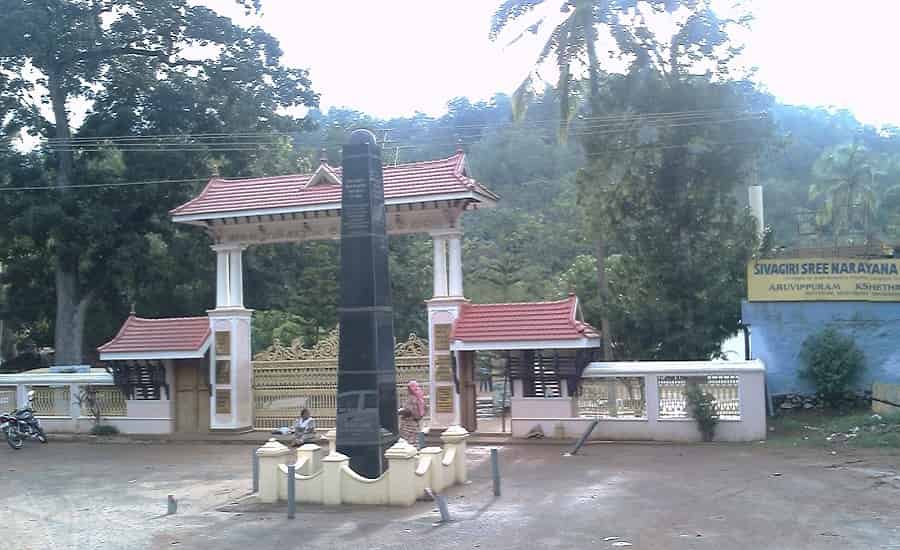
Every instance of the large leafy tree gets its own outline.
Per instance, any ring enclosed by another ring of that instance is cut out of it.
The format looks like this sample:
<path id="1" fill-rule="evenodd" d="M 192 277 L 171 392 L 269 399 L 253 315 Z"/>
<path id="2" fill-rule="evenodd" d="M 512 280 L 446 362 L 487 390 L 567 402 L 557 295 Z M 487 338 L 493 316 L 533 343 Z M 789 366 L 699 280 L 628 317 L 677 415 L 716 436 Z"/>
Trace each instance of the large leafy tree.
<path id="1" fill-rule="evenodd" d="M 743 265 L 754 245 L 750 222 L 737 208 L 736 184 L 747 179 L 758 141 L 765 129 L 743 128 L 712 112 L 745 112 L 756 97 L 751 87 L 733 81 L 728 64 L 740 50 L 729 39 L 728 28 L 746 21 L 720 19 L 707 1 L 686 2 L 646 0 L 605 1 L 572 0 L 560 3 L 566 16 L 552 31 L 538 62 L 555 54 L 561 95 L 579 98 L 580 88 L 571 84 L 573 66 L 586 67 L 588 120 L 576 124 L 589 161 L 579 175 L 579 198 L 596 244 L 599 301 L 590 301 L 587 308 L 599 315 L 607 342 L 614 343 L 621 358 L 705 358 L 715 351 L 721 340 L 736 329 Z M 495 32 L 545 2 L 508 0 L 499 8 L 494 21 Z M 563 277 L 562 285 L 577 286 L 573 280 L 587 271 L 581 259 Z M 565 128 L 569 123 L 573 107 L 564 101 L 559 117 Z M 615 263 L 605 265 L 607 247 L 617 252 Z M 600 43 L 609 54 L 601 59 L 596 52 Z M 540 20 L 527 30 L 538 32 Z M 621 116 L 621 122 L 602 117 Z"/>
<path id="2" fill-rule="evenodd" d="M 641 61 L 645 59 L 644 51 L 622 21 L 638 6 L 640 0 L 506 0 L 498 8 L 493 18 L 490 34 L 492 39 L 497 39 L 502 32 L 516 21 L 535 14 L 538 8 L 557 5 L 565 17 L 552 28 L 535 63 L 535 70 L 528 75 L 514 95 L 514 112 L 518 117 L 523 113 L 539 70 L 549 59 L 553 59 L 558 75 L 557 89 L 559 100 L 559 138 L 564 141 L 568 135 L 570 121 L 578 109 L 579 90 L 576 66 L 587 67 L 588 95 L 588 114 L 598 117 L 603 111 L 601 89 L 601 80 L 604 72 L 597 48 L 601 36 L 609 41 L 617 56 L 633 54 Z M 596 230 L 593 235 L 597 268 L 600 323 L 604 342 L 603 355 L 606 360 L 612 359 L 612 329 L 606 311 L 610 296 L 606 275 L 607 237 Z M 527 33 L 538 34 L 548 21 L 548 16 L 544 15 L 533 20 L 522 33 L 512 39 L 514 43 Z M 678 5 L 678 0 L 646 0 L 645 4 L 653 11 L 662 10 L 673 11 Z"/>
<path id="3" fill-rule="evenodd" d="M 630 359 L 704 359 L 716 353 L 722 340 L 737 331 L 745 267 L 755 246 L 752 220 L 737 200 L 738 193 L 752 178 L 759 151 L 765 148 L 770 131 L 770 122 L 755 114 L 767 108 L 769 100 L 747 82 L 733 78 L 727 64 L 737 51 L 727 37 L 728 21 L 718 19 L 707 3 L 697 2 L 674 13 L 675 32 L 664 38 L 637 16 L 627 30 L 646 55 L 635 56 L 627 74 L 608 76 L 603 95 L 606 112 L 637 112 L 629 127 L 614 133 L 592 133 L 584 140 L 591 163 L 580 175 L 580 199 L 595 230 L 609 236 L 619 255 L 610 272 L 613 298 L 609 304 L 610 315 L 614 318 L 617 353 Z M 702 113 L 687 118 L 680 113 Z M 669 113 L 678 113 L 678 119 L 669 118 Z"/>
<path id="4" fill-rule="evenodd" d="M 165 223 L 167 210 L 186 198 L 194 187 L 189 180 L 171 184 L 112 186 L 123 181 L 202 178 L 217 169 L 229 175 L 245 175 L 271 163 L 253 147 L 238 147 L 228 140 L 202 144 L 187 142 L 154 150 L 144 141 L 113 139 L 108 142 L 85 139 L 94 136 L 130 136 L 173 134 L 296 131 L 303 128 L 303 121 L 284 113 L 291 108 L 317 104 L 305 71 L 283 67 L 278 43 L 261 29 L 244 29 L 212 11 L 185 0 L 0 0 L 0 71 L 10 122 L 45 140 L 48 161 L 46 168 L 53 190 L 40 193 L 6 193 L 3 207 L 9 221 L 5 244 L 29 238 L 32 251 L 51 263 L 57 297 L 53 322 L 57 363 L 80 362 L 85 324 L 89 308 L 102 302 L 133 300 L 159 270 L 159 266 L 142 261 L 175 231 Z M 73 111 L 87 103 L 90 113 L 80 129 L 73 126 Z M 237 0 L 249 10 L 259 9 L 259 0 Z M 108 183 L 109 187 L 83 187 Z M 129 287 L 131 296 L 120 296 Z"/>

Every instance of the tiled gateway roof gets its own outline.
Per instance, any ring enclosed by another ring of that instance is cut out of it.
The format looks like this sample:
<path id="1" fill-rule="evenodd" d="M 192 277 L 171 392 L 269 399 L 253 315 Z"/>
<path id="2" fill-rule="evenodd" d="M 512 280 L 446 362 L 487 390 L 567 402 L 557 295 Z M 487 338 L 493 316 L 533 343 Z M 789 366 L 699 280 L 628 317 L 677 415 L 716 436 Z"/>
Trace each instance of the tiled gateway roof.
<path id="1" fill-rule="evenodd" d="M 341 169 L 323 163 L 315 173 L 285 176 L 229 180 L 219 178 L 211 179 L 200 195 L 171 211 L 176 221 L 217 218 L 224 214 L 253 214 L 294 209 L 307 210 L 320 206 L 339 208 L 341 199 Z M 385 201 L 389 204 L 414 202 L 418 199 L 460 198 L 464 194 L 480 201 L 494 202 L 498 197 L 466 174 L 464 153 L 460 151 L 453 156 L 445 159 L 383 167 Z"/>
<path id="2" fill-rule="evenodd" d="M 499 342 L 597 339 L 601 336 L 594 328 L 587 324 L 577 320 L 577 298 L 571 294 L 567 299 L 550 302 L 495 304 L 464 304 L 451 332 L 451 340 L 466 342 Z"/>
<path id="3" fill-rule="evenodd" d="M 185 352 L 189 355 L 196 355 L 203 351 L 210 336 L 210 322 L 208 317 L 169 318 L 148 319 L 132 316 L 128 317 L 116 336 L 112 340 L 98 348 L 101 354 L 117 354 L 121 353 L 134 354 L 148 354 L 172 352 Z"/>

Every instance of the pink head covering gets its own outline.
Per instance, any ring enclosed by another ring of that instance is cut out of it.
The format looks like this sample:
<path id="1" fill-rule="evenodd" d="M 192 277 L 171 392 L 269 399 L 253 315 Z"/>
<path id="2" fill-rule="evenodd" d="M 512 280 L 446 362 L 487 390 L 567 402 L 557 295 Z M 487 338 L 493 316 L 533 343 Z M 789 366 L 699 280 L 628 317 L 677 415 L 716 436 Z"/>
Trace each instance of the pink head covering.
<path id="1" fill-rule="evenodd" d="M 422 389 L 416 381 L 412 380 L 407 385 L 409 400 L 412 400 L 417 408 L 417 413 L 419 417 L 424 416 L 425 412 L 424 393 Z"/>

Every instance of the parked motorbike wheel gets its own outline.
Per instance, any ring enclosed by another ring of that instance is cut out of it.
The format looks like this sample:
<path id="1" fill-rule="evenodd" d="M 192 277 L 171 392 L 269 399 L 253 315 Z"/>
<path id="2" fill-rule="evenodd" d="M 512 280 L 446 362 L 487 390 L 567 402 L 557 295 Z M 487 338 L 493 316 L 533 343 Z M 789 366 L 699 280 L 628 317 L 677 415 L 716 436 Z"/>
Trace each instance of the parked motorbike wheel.
<path id="1" fill-rule="evenodd" d="M 17 450 L 21 449 L 24 444 L 24 440 L 22 436 L 15 430 L 8 430 L 6 433 L 6 438 L 7 442 L 12 449 Z"/>

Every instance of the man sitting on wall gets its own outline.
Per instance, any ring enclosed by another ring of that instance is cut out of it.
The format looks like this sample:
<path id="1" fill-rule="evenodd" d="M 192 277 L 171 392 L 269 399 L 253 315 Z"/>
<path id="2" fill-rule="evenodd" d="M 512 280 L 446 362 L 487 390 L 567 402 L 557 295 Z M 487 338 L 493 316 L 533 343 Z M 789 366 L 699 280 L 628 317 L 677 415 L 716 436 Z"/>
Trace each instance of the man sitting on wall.
<path id="1" fill-rule="evenodd" d="M 317 439 L 315 420 L 311 417 L 308 409 L 304 408 L 301 412 L 300 416 L 294 424 L 294 442 L 295 446 L 299 446 Z"/>

